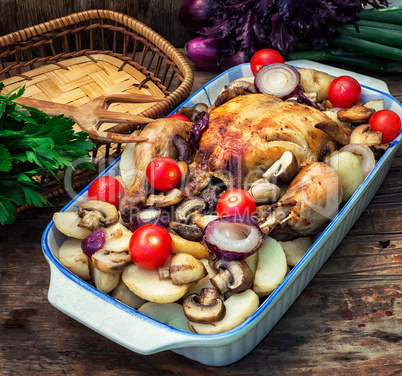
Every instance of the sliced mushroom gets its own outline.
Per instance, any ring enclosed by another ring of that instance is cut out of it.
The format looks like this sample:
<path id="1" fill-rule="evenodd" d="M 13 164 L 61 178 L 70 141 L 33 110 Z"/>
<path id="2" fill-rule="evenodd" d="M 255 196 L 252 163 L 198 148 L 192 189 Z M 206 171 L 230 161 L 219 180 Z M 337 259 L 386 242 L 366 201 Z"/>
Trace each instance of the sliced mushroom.
<path id="1" fill-rule="evenodd" d="M 319 129 L 327 134 L 334 140 L 340 144 L 345 145 L 349 143 L 350 137 L 352 130 L 351 126 L 346 122 L 341 123 L 331 120 L 327 120 L 329 121 L 324 121 L 316 124 L 315 127 Z"/>
<path id="2" fill-rule="evenodd" d="M 266 179 L 259 179 L 253 183 L 250 188 L 249 192 L 255 200 L 257 204 L 267 204 L 276 202 L 280 198 L 281 194 L 281 189 L 275 184 L 271 183 Z"/>
<path id="3" fill-rule="evenodd" d="M 172 259 L 168 268 L 169 272 L 169 276 L 172 281 L 173 285 L 181 285 L 199 281 L 201 279 L 206 276 L 207 273 L 203 263 L 192 255 L 184 253 L 181 253 L 174 255 Z M 162 268 L 162 273 L 158 272 L 161 277 L 166 280 L 166 268 Z"/>
<path id="4" fill-rule="evenodd" d="M 174 215 L 174 220 L 177 222 L 188 223 L 190 214 L 196 213 L 202 213 L 207 207 L 207 203 L 201 198 L 196 196 L 192 196 L 185 199 L 176 209 Z"/>
<path id="5" fill-rule="evenodd" d="M 148 196 L 146 203 L 147 206 L 164 207 L 172 206 L 173 205 L 177 204 L 184 199 L 184 195 L 179 189 L 175 188 L 173 188 L 173 189 L 165 193 L 161 193 L 157 195 L 152 194 Z"/>
<path id="6" fill-rule="evenodd" d="M 235 294 L 230 297 L 224 302 L 226 309 L 225 317 L 219 321 L 205 324 L 189 321 L 188 325 L 193 332 L 200 334 L 212 334 L 221 333 L 232 329 L 238 326 L 253 314 L 259 308 L 259 299 L 256 293 L 255 293 L 250 289 L 241 293 Z"/>
<path id="7" fill-rule="evenodd" d="M 375 111 L 374 109 L 368 108 L 363 105 L 359 104 L 360 105 L 355 105 L 349 108 L 344 108 L 338 111 L 337 114 L 338 118 L 342 121 L 350 122 L 354 124 L 360 124 L 367 123 L 368 121 L 371 116 Z"/>
<path id="8" fill-rule="evenodd" d="M 219 273 L 211 279 L 212 284 L 218 289 L 221 294 L 232 293 L 237 293 L 242 292 L 248 289 L 252 286 L 254 275 L 251 269 L 248 265 L 246 261 L 242 260 L 234 261 L 225 261 L 221 259 L 217 259 L 213 262 L 213 266 Z"/>
<path id="9" fill-rule="evenodd" d="M 320 151 L 319 155 L 318 160 L 322 162 L 326 162 L 330 156 L 337 148 L 335 142 L 331 141 L 328 141 L 322 148 Z"/>
<path id="10" fill-rule="evenodd" d="M 177 160 L 185 162 L 187 164 L 191 164 L 194 160 L 195 154 L 195 150 L 188 143 L 186 139 L 179 134 L 176 134 L 172 139 L 172 141 L 178 152 L 179 155 Z"/>
<path id="11" fill-rule="evenodd" d="M 195 225 L 190 225 L 177 222 L 170 222 L 169 227 L 182 237 L 188 240 L 193 241 L 201 241 L 202 239 L 202 230 L 199 226 Z"/>
<path id="12" fill-rule="evenodd" d="M 364 144 L 370 147 L 376 145 L 380 145 L 382 142 L 382 132 L 372 130 L 370 124 L 361 124 L 354 129 L 351 134 L 350 139 L 350 143 Z"/>
<path id="13" fill-rule="evenodd" d="M 112 252 L 105 249 L 101 249 L 93 254 L 91 258 L 94 266 L 101 271 L 108 273 L 121 273 L 125 268 L 132 261 L 128 251 L 120 252 Z"/>
<path id="14" fill-rule="evenodd" d="M 122 276 L 122 280 L 133 293 L 145 300 L 160 303 L 170 303 L 175 302 L 183 297 L 186 293 L 188 289 L 188 285 L 185 284 L 181 285 L 174 285 L 170 279 L 164 280 L 159 279 L 157 270 L 150 270 L 144 269 L 133 263 L 132 263 L 124 269 Z"/>
<path id="15" fill-rule="evenodd" d="M 191 294 L 185 298 L 183 303 L 184 313 L 188 320 L 192 322 L 199 323 L 210 323 L 219 321 L 223 319 L 226 311 L 225 306 L 223 301 L 219 298 L 217 289 L 213 288 L 203 288 L 200 294 Z"/>
<path id="16" fill-rule="evenodd" d="M 296 158 L 293 153 L 289 151 L 285 151 L 282 155 L 280 159 L 275 162 L 262 176 L 267 179 L 270 183 L 276 184 L 277 182 L 282 183 L 289 183 L 294 178 L 298 171 L 299 167 L 298 162 Z"/>
<path id="17" fill-rule="evenodd" d="M 210 185 L 202 191 L 199 196 L 201 198 L 206 202 L 208 207 L 207 206 L 206 214 L 214 214 L 216 210 L 216 206 L 220 196 L 223 191 L 222 187 L 221 187 L 217 185 Z"/>
<path id="18" fill-rule="evenodd" d="M 188 164 L 183 161 L 179 161 L 178 164 L 181 173 L 180 182 L 181 187 L 187 180 L 187 178 L 189 174 L 189 169 Z"/>
<path id="19" fill-rule="evenodd" d="M 81 204 L 78 209 L 78 215 L 81 219 L 81 220 L 78 226 L 93 231 L 98 228 L 103 227 L 107 227 L 112 225 L 118 222 L 119 218 L 119 214 L 116 207 L 109 203 L 102 201 L 93 200 L 89 200 Z"/>

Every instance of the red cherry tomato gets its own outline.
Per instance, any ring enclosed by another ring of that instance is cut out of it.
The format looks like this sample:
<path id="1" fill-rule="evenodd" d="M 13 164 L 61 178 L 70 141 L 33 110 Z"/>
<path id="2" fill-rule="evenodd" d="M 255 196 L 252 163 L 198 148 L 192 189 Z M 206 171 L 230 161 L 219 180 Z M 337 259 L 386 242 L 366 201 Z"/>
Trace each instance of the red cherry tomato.
<path id="1" fill-rule="evenodd" d="M 382 142 L 387 143 L 393 141 L 398 135 L 401 129 L 401 120 L 399 116 L 394 112 L 390 110 L 379 110 L 372 115 L 369 120 L 369 123 L 372 129 L 373 130 L 382 132 Z"/>
<path id="2" fill-rule="evenodd" d="M 185 116 L 181 114 L 173 114 L 169 116 L 166 118 L 171 118 L 179 120 L 181 120 L 189 122 L 191 121 Z"/>
<path id="3" fill-rule="evenodd" d="M 152 187 L 158 190 L 165 192 L 170 190 L 176 187 L 180 180 L 181 176 L 181 172 L 178 163 L 172 159 L 167 157 L 157 157 L 150 162 L 147 167 L 146 172 L 146 176 L 149 183 Z"/>
<path id="4" fill-rule="evenodd" d="M 250 61 L 250 65 L 253 75 L 255 75 L 258 70 L 262 66 L 266 64 L 277 63 L 284 63 L 284 59 L 280 53 L 275 50 L 268 48 L 264 49 L 262 49 L 256 52 L 252 57 Z"/>
<path id="5" fill-rule="evenodd" d="M 219 217 L 230 215 L 251 215 L 255 212 L 256 208 L 256 203 L 254 199 L 250 193 L 242 189 L 232 189 L 225 192 L 219 199 L 217 205 L 217 213 Z"/>
<path id="6" fill-rule="evenodd" d="M 124 196 L 125 192 L 123 185 L 115 178 L 111 176 L 102 176 L 93 181 L 88 190 L 88 196 L 89 200 L 98 200 L 107 202 L 114 205 L 119 208 L 120 199 Z"/>
<path id="7" fill-rule="evenodd" d="M 173 244 L 170 234 L 165 229 L 159 225 L 153 224 L 146 224 L 135 230 L 130 239 L 129 244 L 129 253 L 133 262 L 143 269 L 156 269 L 164 265 L 172 254 Z"/>
<path id="8" fill-rule="evenodd" d="M 328 99 L 335 107 L 346 108 L 350 107 L 356 104 L 360 98 L 361 94 L 361 87 L 358 81 L 352 77 L 348 76 L 341 76 L 334 79 L 329 86 L 328 91 Z"/>

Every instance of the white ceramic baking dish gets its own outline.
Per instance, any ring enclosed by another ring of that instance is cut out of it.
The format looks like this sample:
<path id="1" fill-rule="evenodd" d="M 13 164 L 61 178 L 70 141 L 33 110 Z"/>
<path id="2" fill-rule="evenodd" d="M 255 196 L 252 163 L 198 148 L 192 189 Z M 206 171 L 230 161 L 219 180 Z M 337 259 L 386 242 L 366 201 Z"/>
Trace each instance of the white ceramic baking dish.
<path id="1" fill-rule="evenodd" d="M 287 310 L 334 251 L 366 207 L 384 180 L 401 140 L 401 133 L 354 195 L 340 211 L 336 217 L 318 237 L 311 248 L 302 259 L 290 272 L 277 289 L 265 300 L 254 314 L 237 328 L 224 333 L 213 335 L 201 335 L 182 331 L 156 321 L 117 301 L 75 276 L 58 262 L 58 249 L 65 237 L 57 230 L 51 221 L 45 230 L 42 239 L 43 252 L 50 266 L 51 276 L 48 297 L 51 304 L 61 311 L 110 339 L 135 352 L 142 354 L 151 354 L 169 349 L 186 357 L 207 365 L 220 366 L 227 365 L 235 362 L 250 352 L 269 332 Z M 402 118 L 402 105 L 391 96 L 385 83 L 362 75 L 312 62 L 299 60 L 289 63 L 297 67 L 307 67 L 324 71 L 335 76 L 346 74 L 353 76 L 363 85 L 363 101 L 384 98 L 387 108 L 397 112 Z M 191 106 L 199 102 L 211 104 L 224 85 L 238 78 L 251 75 L 249 64 L 243 64 L 224 72 L 202 88 L 181 105 Z M 85 200 L 88 186 L 63 208 L 63 211 L 77 210 L 80 201 Z M 118 160 L 103 174 L 118 175 Z"/>

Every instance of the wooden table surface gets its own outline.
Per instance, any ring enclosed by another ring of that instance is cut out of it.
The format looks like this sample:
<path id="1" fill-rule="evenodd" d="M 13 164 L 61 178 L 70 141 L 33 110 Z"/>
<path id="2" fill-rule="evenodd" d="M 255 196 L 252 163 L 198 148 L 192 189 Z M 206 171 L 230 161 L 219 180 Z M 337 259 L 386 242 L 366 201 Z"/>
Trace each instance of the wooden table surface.
<path id="1" fill-rule="evenodd" d="M 0 375 L 116 375 L 120 376 L 179 375 L 205 376 L 218 375 L 254 375 L 258 374 L 281 375 L 400 375 L 402 371 L 402 331 L 401 327 L 402 309 L 402 149 L 399 149 L 385 181 L 367 208 L 337 249 L 278 323 L 252 352 L 234 364 L 223 367 L 205 366 L 169 351 L 147 356 L 139 355 L 124 348 L 81 324 L 51 306 L 47 299 L 50 274 L 48 265 L 41 250 L 41 236 L 54 212 L 60 210 L 71 198 L 65 195 L 52 200 L 53 206 L 30 209 L 19 215 L 16 224 L 0 227 Z M 402 75 L 395 75 L 361 72 L 385 80 L 393 97 L 402 102 Z M 193 92 L 210 80 L 216 73 L 201 72 L 194 67 L 195 79 Z M 351 66 L 342 68 L 358 71 Z"/>

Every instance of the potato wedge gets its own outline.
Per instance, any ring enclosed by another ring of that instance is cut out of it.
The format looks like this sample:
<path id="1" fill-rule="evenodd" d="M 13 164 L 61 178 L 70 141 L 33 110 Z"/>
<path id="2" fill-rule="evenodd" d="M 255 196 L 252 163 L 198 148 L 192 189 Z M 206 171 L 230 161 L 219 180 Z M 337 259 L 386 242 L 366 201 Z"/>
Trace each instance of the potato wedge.
<path id="1" fill-rule="evenodd" d="M 317 101 L 321 101 L 328 98 L 328 90 L 329 86 L 335 77 L 332 76 L 327 73 L 308 68 L 300 68 L 296 70 L 298 70 L 300 74 L 300 85 L 304 88 L 305 92 L 317 92 Z"/>
<path id="2" fill-rule="evenodd" d="M 295 266 L 300 260 L 312 245 L 313 243 L 312 239 L 309 235 L 305 237 L 300 237 L 290 241 L 279 241 L 280 244 L 285 252 L 287 264 L 290 266 Z"/>
<path id="3" fill-rule="evenodd" d="M 211 282 L 210 279 L 214 277 L 217 273 L 214 269 L 212 269 L 209 263 L 208 259 L 205 258 L 200 260 L 203 264 L 207 273 L 207 275 L 196 283 L 191 283 L 188 290 L 186 294 L 186 296 L 193 293 L 200 294 L 201 290 L 204 288 L 210 288 L 214 287 Z"/>
<path id="4" fill-rule="evenodd" d="M 170 279 L 160 280 L 159 278 L 157 270 L 148 270 L 140 268 L 137 264 L 131 264 L 126 267 L 122 274 L 122 280 L 132 292 L 147 301 L 158 303 L 170 303 L 175 302 L 185 295 L 189 286 L 188 284 L 178 285 L 174 285 Z"/>
<path id="5" fill-rule="evenodd" d="M 262 246 L 258 251 L 258 261 L 253 284 L 253 289 L 259 297 L 267 296 L 273 292 L 283 280 L 285 278 L 287 271 L 287 265 L 285 253 L 278 241 L 268 236 L 265 239 Z"/>
<path id="6" fill-rule="evenodd" d="M 226 309 L 226 314 L 222 320 L 208 324 L 189 322 L 188 325 L 193 332 L 201 334 L 212 334 L 221 333 L 232 329 L 238 326 L 253 314 L 259 308 L 259 299 L 256 293 L 253 290 L 249 289 L 244 292 L 232 295 L 224 302 Z"/>
<path id="7" fill-rule="evenodd" d="M 84 280 L 90 280 L 91 278 L 89 267 L 89 260 L 88 256 L 84 254 L 81 248 L 81 240 L 72 238 L 68 238 L 68 239 L 64 241 L 59 250 L 58 254 L 60 263 L 69 270 L 73 273 L 80 278 Z"/>
<path id="8" fill-rule="evenodd" d="M 176 234 L 170 233 L 173 243 L 173 254 L 186 253 L 190 254 L 198 259 L 207 258 L 209 257 L 209 252 L 207 247 L 203 244 L 199 242 L 191 241 L 187 240 Z"/>
<path id="9" fill-rule="evenodd" d="M 120 252 L 127 251 L 129 247 L 129 242 L 132 235 L 132 232 L 119 222 L 115 224 L 104 229 L 107 233 L 106 240 L 105 244 L 103 248 L 108 250 L 112 252 Z"/>
<path id="10" fill-rule="evenodd" d="M 145 300 L 139 297 L 130 290 L 121 279 L 118 285 L 112 292 L 112 297 L 126 305 L 136 309 L 138 308 L 145 303 Z"/>
<path id="11" fill-rule="evenodd" d="M 88 229 L 82 228 L 78 226 L 81 219 L 76 212 L 55 212 L 53 215 L 53 220 L 56 227 L 59 231 L 69 237 L 79 239 L 83 239 L 91 233 Z"/>
<path id="12" fill-rule="evenodd" d="M 364 179 L 364 174 L 358 157 L 352 153 L 348 151 L 343 151 L 341 152 L 334 152 L 331 156 L 329 160 L 329 164 L 337 173 L 341 181 L 343 191 L 342 202 L 346 202 L 353 194 L 361 184 Z"/>
<path id="13" fill-rule="evenodd" d="M 181 330 L 190 332 L 187 319 L 184 313 L 183 306 L 178 303 L 165 303 L 165 304 L 150 302 L 145 302 L 138 310 L 139 312 L 145 315 L 163 323 Z"/>
<path id="14" fill-rule="evenodd" d="M 120 281 L 121 273 L 105 273 L 96 268 L 90 260 L 89 265 L 92 280 L 95 286 L 98 290 L 107 294 L 109 293 L 117 287 Z"/>
<path id="15" fill-rule="evenodd" d="M 125 145 L 125 146 L 120 158 L 119 167 L 120 171 L 120 175 L 124 183 L 123 185 L 126 191 L 130 189 L 134 182 L 136 174 L 136 169 L 134 153 L 135 149 L 136 143 L 129 143 Z"/>
<path id="16" fill-rule="evenodd" d="M 376 100 L 371 100 L 365 103 L 364 104 L 365 107 L 373 109 L 376 111 L 384 110 L 385 108 L 385 103 L 384 99 L 378 99 Z"/>

